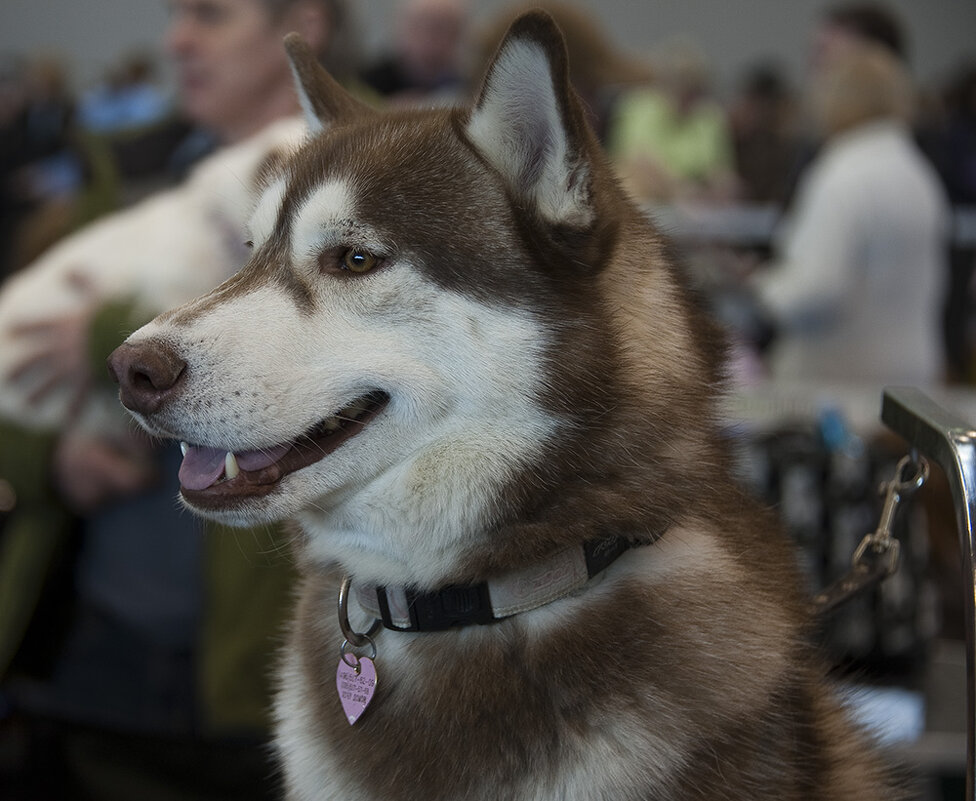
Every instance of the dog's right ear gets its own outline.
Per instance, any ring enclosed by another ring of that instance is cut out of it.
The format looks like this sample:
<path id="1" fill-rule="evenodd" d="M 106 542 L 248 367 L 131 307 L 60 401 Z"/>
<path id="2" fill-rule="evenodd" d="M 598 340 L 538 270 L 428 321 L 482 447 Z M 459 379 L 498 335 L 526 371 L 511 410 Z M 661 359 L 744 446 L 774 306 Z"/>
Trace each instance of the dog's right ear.
<path id="1" fill-rule="evenodd" d="M 533 206 L 547 222 L 585 230 L 596 218 L 592 202 L 592 168 L 589 150 L 590 136 L 574 91 L 569 83 L 568 58 L 562 34 L 553 19 L 544 11 L 532 11 L 514 20 L 487 70 L 480 94 L 466 126 L 466 134 L 486 160 L 498 170 L 518 197 Z"/>
<path id="2" fill-rule="evenodd" d="M 289 33 L 283 41 L 295 80 L 298 96 L 310 131 L 315 135 L 337 121 L 347 121 L 374 114 L 374 110 L 351 95 L 324 69 L 309 46 L 298 33 Z"/>

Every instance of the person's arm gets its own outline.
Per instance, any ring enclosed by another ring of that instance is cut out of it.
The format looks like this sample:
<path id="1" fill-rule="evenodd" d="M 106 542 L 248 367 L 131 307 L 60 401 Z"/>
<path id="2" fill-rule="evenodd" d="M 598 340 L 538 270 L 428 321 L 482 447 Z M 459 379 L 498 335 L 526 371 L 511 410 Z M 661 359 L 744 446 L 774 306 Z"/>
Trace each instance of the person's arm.
<path id="1" fill-rule="evenodd" d="M 152 318 L 144 313 L 139 314 L 134 300 L 124 299 L 106 303 L 100 306 L 87 305 L 73 312 L 33 321 L 13 327 L 12 334 L 30 341 L 29 354 L 9 370 L 7 380 L 14 382 L 29 382 L 29 401 L 38 404 L 52 393 L 67 389 L 80 401 L 93 379 L 107 378 L 105 363 L 110 353 L 133 331 Z"/>
<path id="2" fill-rule="evenodd" d="M 0 426 L 0 436 L 4 444 L 0 452 L 0 475 L 10 481 L 18 498 L 39 500 L 44 493 L 56 492 L 73 509 L 80 512 L 91 511 L 111 498 L 139 491 L 156 479 L 142 438 L 111 439 L 86 431 L 74 430 L 70 424 L 59 433 L 39 434 L 10 426 Z M 107 357 L 131 331 L 147 322 L 145 313 L 139 314 L 134 301 L 119 300 L 104 304 L 97 309 L 34 323 L 20 335 L 33 337 L 38 346 L 20 369 L 44 372 L 32 396 L 39 401 L 48 393 L 67 385 L 76 393 L 80 405 L 93 384 L 112 384 L 106 366 Z"/>
<path id="3" fill-rule="evenodd" d="M 108 501 L 138 492 L 151 485 L 157 478 L 150 451 L 150 445 L 145 436 L 133 430 L 126 436 L 109 437 L 69 427 L 61 433 L 53 454 L 52 468 L 54 483 L 59 493 L 72 509 L 81 513 L 90 513 Z M 102 385 L 114 391 L 114 386 L 106 366 L 108 356 L 134 330 L 148 321 L 146 312 L 139 312 L 135 300 L 116 300 L 102 305 L 91 317 L 84 335 L 85 349 L 83 356 L 89 377 L 89 385 Z"/>
<path id="4" fill-rule="evenodd" d="M 755 277 L 755 286 L 763 303 L 774 316 L 781 327 L 807 329 L 827 325 L 843 300 L 851 281 L 850 268 L 852 255 L 856 245 L 857 220 L 856 189 L 851 191 L 830 175 L 817 177 L 799 196 L 795 212 L 783 231 L 780 257 L 764 271 Z"/>

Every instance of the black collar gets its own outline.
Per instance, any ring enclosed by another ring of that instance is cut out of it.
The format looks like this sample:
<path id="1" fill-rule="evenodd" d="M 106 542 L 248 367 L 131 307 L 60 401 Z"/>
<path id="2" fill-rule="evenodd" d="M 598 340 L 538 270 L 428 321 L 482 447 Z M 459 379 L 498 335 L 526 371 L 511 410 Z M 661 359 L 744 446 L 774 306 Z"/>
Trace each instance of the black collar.
<path id="1" fill-rule="evenodd" d="M 360 586 L 356 588 L 358 602 L 365 611 L 381 621 L 387 629 L 404 632 L 422 632 L 441 631 L 457 626 L 492 623 L 522 612 L 541 607 L 576 591 L 605 569 L 629 549 L 653 543 L 663 535 L 662 531 L 650 539 L 638 541 L 619 536 L 587 541 L 581 546 L 571 547 L 532 567 L 515 571 L 499 578 L 468 586 L 452 585 L 432 592 L 421 592 L 411 588 L 395 587 Z"/>

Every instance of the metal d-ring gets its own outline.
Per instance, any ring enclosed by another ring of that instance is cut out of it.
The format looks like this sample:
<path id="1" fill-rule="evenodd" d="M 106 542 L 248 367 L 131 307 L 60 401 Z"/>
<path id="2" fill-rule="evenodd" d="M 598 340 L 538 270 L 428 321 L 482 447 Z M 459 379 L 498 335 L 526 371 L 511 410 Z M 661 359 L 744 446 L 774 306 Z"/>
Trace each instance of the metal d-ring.
<path id="1" fill-rule="evenodd" d="M 370 635 L 361 635 L 369 646 L 369 651 L 361 656 L 356 653 L 348 640 L 344 640 L 340 649 L 340 655 L 342 660 L 350 667 L 354 668 L 357 675 L 360 673 L 361 666 L 360 661 L 362 657 L 367 657 L 371 660 L 375 660 L 377 652 L 376 646 Z M 350 661 L 347 657 L 351 655 L 355 661 Z"/>
<path id="2" fill-rule="evenodd" d="M 368 631 L 364 633 L 360 633 L 353 630 L 350 624 L 348 616 L 348 602 L 351 580 L 348 575 L 343 577 L 340 587 L 338 602 L 338 619 L 341 632 L 346 642 L 356 648 L 370 646 L 375 654 L 375 645 L 371 637 L 378 631 L 381 621 L 377 619 L 372 624 Z M 345 642 L 342 649 L 345 653 Z"/>

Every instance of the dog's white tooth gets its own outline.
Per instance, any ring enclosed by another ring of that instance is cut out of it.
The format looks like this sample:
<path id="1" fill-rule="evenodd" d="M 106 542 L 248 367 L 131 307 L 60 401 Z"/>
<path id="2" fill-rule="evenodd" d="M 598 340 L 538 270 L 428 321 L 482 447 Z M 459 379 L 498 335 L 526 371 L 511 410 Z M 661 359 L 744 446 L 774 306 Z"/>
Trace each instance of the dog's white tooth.
<path id="1" fill-rule="evenodd" d="M 235 455 L 231 452 L 227 452 L 225 458 L 225 474 L 228 479 L 236 478 L 241 473 Z"/>
<path id="2" fill-rule="evenodd" d="M 181 440 L 180 445 L 181 452 L 183 456 L 187 456 L 186 455 L 189 449 L 189 445 L 185 442 Z"/>
<path id="3" fill-rule="evenodd" d="M 333 416 L 326 419 L 323 423 L 323 428 L 327 431 L 332 432 L 338 430 L 341 426 L 341 420 L 337 417 Z"/>

